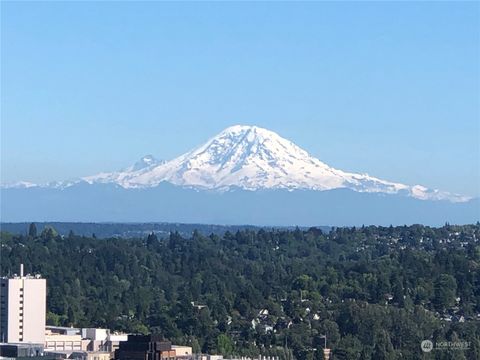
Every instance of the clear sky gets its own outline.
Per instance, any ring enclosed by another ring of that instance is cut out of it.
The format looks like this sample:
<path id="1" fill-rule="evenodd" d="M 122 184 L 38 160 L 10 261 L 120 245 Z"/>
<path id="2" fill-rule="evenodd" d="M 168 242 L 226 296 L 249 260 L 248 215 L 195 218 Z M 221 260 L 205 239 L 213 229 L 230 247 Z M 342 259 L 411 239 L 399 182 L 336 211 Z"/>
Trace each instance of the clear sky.
<path id="1" fill-rule="evenodd" d="M 329 165 L 348 171 L 365 172 L 381 178 L 476 196 L 480 195 L 480 69 L 479 3 L 404 3 L 210 3 L 106 2 L 47 2 L 41 3 L 1 2 L 1 182 L 62 180 L 128 166 L 146 153 L 168 160 L 200 144 L 226 127 L 235 124 L 250 124 L 268 128 L 291 140 Z"/>

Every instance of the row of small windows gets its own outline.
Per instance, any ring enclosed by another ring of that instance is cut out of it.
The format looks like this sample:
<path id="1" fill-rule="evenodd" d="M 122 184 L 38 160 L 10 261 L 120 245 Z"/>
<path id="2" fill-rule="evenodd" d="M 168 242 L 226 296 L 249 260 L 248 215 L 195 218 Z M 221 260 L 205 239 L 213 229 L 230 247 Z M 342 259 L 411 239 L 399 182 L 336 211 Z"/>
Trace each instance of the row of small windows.
<path id="1" fill-rule="evenodd" d="M 20 287 L 19 291 L 19 295 L 20 299 L 19 304 L 20 304 L 19 311 L 19 341 L 23 341 L 23 325 L 24 295 L 24 289 Z M 1 296 L 1 307 L 4 308 L 6 307 L 6 303 L 5 298 L 6 298 L 6 294 L 2 293 Z M 0 320 L 1 323 L 6 323 L 6 318 L 2 317 Z M 4 288 L 6 287 L 6 283 L 2 282 L 0 287 Z"/>
<path id="2" fill-rule="evenodd" d="M 22 288 L 20 288 L 20 299 L 21 297 L 20 304 L 20 309 L 19 307 L 20 313 L 20 317 L 19 321 L 20 323 L 19 330 L 20 328 L 19 335 L 19 340 L 22 341 L 23 341 L 23 293 L 24 289 Z"/>
<path id="3" fill-rule="evenodd" d="M 19 337 L 20 341 L 23 341 L 23 301 L 24 293 L 23 295 L 24 289 L 22 288 L 20 288 L 20 299 L 21 297 L 20 304 L 20 309 L 19 307 L 20 313 L 20 320 L 19 318 L 20 324 L 20 329 Z"/>

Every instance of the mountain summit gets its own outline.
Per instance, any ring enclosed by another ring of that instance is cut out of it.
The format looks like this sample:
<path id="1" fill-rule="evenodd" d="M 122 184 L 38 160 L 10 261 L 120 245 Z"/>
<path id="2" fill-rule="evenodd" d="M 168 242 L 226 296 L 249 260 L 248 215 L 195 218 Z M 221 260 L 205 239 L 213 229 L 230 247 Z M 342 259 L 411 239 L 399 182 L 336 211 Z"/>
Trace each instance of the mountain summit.
<path id="1" fill-rule="evenodd" d="M 45 221 L 126 222 L 171 222 L 223 224 L 287 225 L 311 226 L 326 224 L 333 226 L 372 224 L 382 225 L 422 223 L 436 226 L 446 223 L 470 223 L 478 221 L 480 200 L 430 189 L 419 185 L 412 186 L 384 180 L 367 175 L 347 172 L 333 168 L 308 153 L 296 145 L 273 132 L 259 127 L 236 125 L 226 129 L 200 146 L 170 161 L 161 161 L 148 154 L 132 165 L 119 171 L 102 173 L 66 182 L 56 182 L 43 185 L 20 183 L 2 189 L 1 211 L 3 221 L 30 221 L 34 219 Z"/>
<path id="2" fill-rule="evenodd" d="M 149 155 L 143 158 L 133 166 L 118 172 L 100 174 L 83 178 L 87 183 L 114 183 L 126 188 L 139 188 L 154 187 L 165 181 L 175 185 L 203 190 L 227 191 L 236 188 L 253 191 L 263 189 L 312 190 L 323 191 L 344 188 L 360 192 L 375 193 L 400 194 L 424 200 L 449 200 L 455 202 L 468 201 L 467 197 L 429 189 L 420 185 L 411 186 L 399 183 L 382 180 L 368 175 L 351 173 L 333 168 L 314 157 L 290 141 L 269 130 L 255 126 L 235 125 L 226 129 L 199 147 L 168 162 L 159 162 Z"/>

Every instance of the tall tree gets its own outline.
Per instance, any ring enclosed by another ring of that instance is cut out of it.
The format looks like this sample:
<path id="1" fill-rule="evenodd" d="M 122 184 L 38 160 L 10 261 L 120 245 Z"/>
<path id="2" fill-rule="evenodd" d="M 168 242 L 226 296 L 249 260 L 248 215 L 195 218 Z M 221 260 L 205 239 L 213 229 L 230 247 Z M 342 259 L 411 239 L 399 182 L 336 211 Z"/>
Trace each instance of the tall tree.
<path id="1" fill-rule="evenodd" d="M 28 233 L 29 236 L 33 238 L 36 238 L 37 236 L 37 229 L 36 224 L 32 222 L 29 226 Z"/>

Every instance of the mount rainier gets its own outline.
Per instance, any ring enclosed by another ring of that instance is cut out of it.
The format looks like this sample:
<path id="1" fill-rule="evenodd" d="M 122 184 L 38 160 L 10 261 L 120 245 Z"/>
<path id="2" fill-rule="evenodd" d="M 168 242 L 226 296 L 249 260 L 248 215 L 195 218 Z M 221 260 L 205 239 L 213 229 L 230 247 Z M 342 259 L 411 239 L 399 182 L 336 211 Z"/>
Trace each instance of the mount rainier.
<path id="1" fill-rule="evenodd" d="M 333 168 L 314 157 L 290 141 L 269 130 L 255 126 L 236 125 L 228 128 L 199 147 L 170 161 L 158 161 L 151 155 L 146 156 L 132 166 L 121 171 L 88 176 L 80 179 L 90 184 L 99 183 L 114 183 L 126 188 L 154 187 L 165 181 L 175 185 L 203 189 L 225 191 L 234 188 L 254 191 L 259 189 L 318 190 L 318 191 L 345 188 L 360 192 L 396 194 L 402 194 L 424 200 L 449 200 L 455 202 L 468 201 L 469 197 L 429 189 L 420 185 L 410 186 L 394 182 L 382 180 L 368 175 L 351 173 Z M 59 183 L 64 186 L 70 186 L 76 182 Z"/>
<path id="2" fill-rule="evenodd" d="M 145 156 L 132 166 L 119 171 L 102 173 L 73 180 L 39 185 L 26 182 L 2 187 L 2 221 L 42 220 L 73 221 L 159 221 L 246 224 L 348 225 L 362 223 L 391 224 L 419 222 L 435 224 L 449 222 L 470 222 L 479 220 L 479 201 L 468 197 L 432 189 L 419 185 L 408 185 L 384 180 L 365 174 L 357 174 L 333 168 L 308 153 L 290 141 L 269 130 L 254 126 L 235 125 L 226 129 L 197 148 L 169 161 L 158 161 L 152 155 Z"/>

